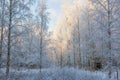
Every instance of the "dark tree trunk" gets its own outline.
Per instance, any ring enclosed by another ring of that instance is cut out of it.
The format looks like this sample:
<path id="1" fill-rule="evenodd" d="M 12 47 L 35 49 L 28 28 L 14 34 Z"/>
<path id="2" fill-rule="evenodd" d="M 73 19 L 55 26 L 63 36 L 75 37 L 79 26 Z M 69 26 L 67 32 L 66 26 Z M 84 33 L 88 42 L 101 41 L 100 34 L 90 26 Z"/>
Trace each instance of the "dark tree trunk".
<path id="1" fill-rule="evenodd" d="M 7 51 L 8 49 L 7 54 L 7 58 L 6 71 L 6 78 L 10 77 L 9 76 L 9 72 L 10 64 L 10 57 L 11 45 L 11 30 L 12 18 L 12 0 L 10 0 L 10 8 L 9 17 L 9 21 L 8 34 L 8 46 Z"/>

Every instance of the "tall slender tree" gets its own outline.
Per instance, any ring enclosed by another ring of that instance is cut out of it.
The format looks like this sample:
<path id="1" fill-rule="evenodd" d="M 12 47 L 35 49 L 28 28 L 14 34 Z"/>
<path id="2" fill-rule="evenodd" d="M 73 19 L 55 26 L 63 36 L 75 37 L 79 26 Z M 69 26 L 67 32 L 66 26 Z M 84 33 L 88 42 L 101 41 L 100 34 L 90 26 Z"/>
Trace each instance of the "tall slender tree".
<path id="1" fill-rule="evenodd" d="M 9 14 L 7 14 L 8 18 L 9 25 L 8 25 L 7 29 L 8 33 L 7 38 L 8 42 L 7 40 L 7 56 L 6 71 L 6 75 L 8 78 L 10 70 L 11 60 L 13 57 L 14 56 L 10 56 L 14 54 L 13 49 L 14 51 L 18 48 L 16 47 L 15 47 L 18 43 L 17 41 L 18 39 L 17 38 L 21 36 L 19 35 L 23 34 L 19 31 L 22 29 L 22 31 L 24 26 L 24 28 L 26 27 L 25 24 L 25 20 L 27 20 L 27 17 L 30 17 L 29 15 L 31 14 L 29 13 L 28 13 L 30 9 L 29 9 L 28 5 L 31 4 L 31 1 L 22 1 L 14 0 L 10 0 L 6 2 L 6 4 L 7 2 L 9 6 L 7 7 Z M 13 54 L 10 53 L 13 52 Z M 13 48 L 14 47 L 14 50 Z"/>
<path id="2" fill-rule="evenodd" d="M 5 0 L 2 0 L 1 3 L 2 8 L 1 6 L 2 10 L 1 18 L 2 16 L 1 21 L 1 34 L 0 47 L 0 68 L 2 64 L 1 59 L 2 61 L 2 56 L 3 50 L 2 52 L 3 48 L 3 35 L 4 23 L 5 10 Z"/>
<path id="3" fill-rule="evenodd" d="M 10 77 L 9 76 L 9 72 L 10 62 L 10 56 L 11 52 L 10 54 L 11 48 L 11 34 L 12 20 L 12 0 L 10 0 L 10 4 L 9 13 L 9 20 L 8 33 L 8 42 L 7 46 L 8 44 L 7 51 L 7 58 L 6 71 L 6 78 Z"/>
<path id="4" fill-rule="evenodd" d="M 41 70 L 43 66 L 41 65 L 43 65 L 42 61 L 43 63 L 42 59 L 43 60 L 42 56 L 46 54 L 42 54 L 46 51 L 44 51 L 46 47 L 46 38 L 48 27 L 48 14 L 46 4 L 46 0 L 40 0 L 40 6 L 38 16 L 39 18 L 38 19 L 40 24 L 39 27 L 39 39 L 40 37 L 39 41 L 40 39 L 39 47 L 40 61 L 40 72 Z"/>

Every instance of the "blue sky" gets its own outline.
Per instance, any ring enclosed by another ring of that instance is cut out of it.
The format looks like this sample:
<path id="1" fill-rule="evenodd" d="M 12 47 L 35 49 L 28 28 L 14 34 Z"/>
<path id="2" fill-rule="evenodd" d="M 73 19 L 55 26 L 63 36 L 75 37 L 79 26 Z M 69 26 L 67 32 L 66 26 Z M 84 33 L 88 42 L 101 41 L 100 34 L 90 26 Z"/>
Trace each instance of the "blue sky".
<path id="1" fill-rule="evenodd" d="M 48 9 L 49 14 L 50 12 L 49 18 L 50 16 L 50 21 L 49 26 L 51 30 L 52 27 L 56 27 L 58 19 L 62 18 L 63 15 L 62 10 L 62 5 L 63 1 L 66 1 L 64 0 L 47 0 L 47 3 L 48 7 L 47 5 Z M 72 2 L 74 0 L 67 0 Z"/>
<path id="2" fill-rule="evenodd" d="M 48 9 L 49 14 L 50 12 L 49 18 L 50 16 L 50 20 L 49 27 L 55 27 L 55 26 L 57 22 L 58 18 L 62 16 L 62 12 L 61 8 L 62 4 L 62 0 L 48 0 L 47 4 L 48 6 L 47 5 Z"/>
<path id="3" fill-rule="evenodd" d="M 62 4 L 64 0 L 47 0 L 47 4 L 48 12 L 50 13 L 49 15 L 50 21 L 49 19 L 49 24 L 50 30 L 53 26 L 54 28 L 57 24 L 58 19 L 59 19 L 63 16 L 62 13 Z M 39 8 L 36 8 L 40 5 L 37 6 L 37 4 L 40 0 L 37 0 L 35 1 L 36 3 L 34 3 L 32 7 L 32 12 L 33 10 L 34 14 L 36 14 L 36 10 Z M 71 1 L 73 0 L 69 0 Z"/>

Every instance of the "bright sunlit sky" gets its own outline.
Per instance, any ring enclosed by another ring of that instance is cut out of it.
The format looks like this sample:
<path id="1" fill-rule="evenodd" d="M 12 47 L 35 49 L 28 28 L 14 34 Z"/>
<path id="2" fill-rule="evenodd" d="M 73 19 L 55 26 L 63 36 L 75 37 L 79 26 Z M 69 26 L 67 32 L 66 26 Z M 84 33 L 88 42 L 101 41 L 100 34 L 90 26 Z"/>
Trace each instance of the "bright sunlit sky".
<path id="1" fill-rule="evenodd" d="M 63 13 L 62 13 L 62 5 L 63 5 L 63 2 L 67 1 L 67 0 L 47 0 L 47 8 L 48 8 L 48 11 L 50 14 L 49 14 L 49 18 L 51 19 L 49 20 L 49 30 L 50 30 L 57 25 L 58 18 L 59 19 L 63 17 Z M 32 10 L 34 12 L 34 14 L 36 14 L 36 10 L 38 10 L 38 8 L 37 8 L 37 4 L 40 0 L 36 0 L 37 3 L 36 3 L 33 5 Z M 73 0 L 68 0 L 72 4 L 73 3 Z M 84 0 L 80 0 L 81 2 L 84 2 Z M 35 9 L 37 9 L 35 10 Z M 82 4 L 83 4 L 83 3 Z"/>
<path id="2" fill-rule="evenodd" d="M 50 24 L 49 22 L 50 26 L 49 26 L 51 30 L 51 27 L 55 27 L 55 26 L 57 23 L 58 18 L 62 17 L 62 11 L 61 6 L 62 8 L 62 0 L 48 0 L 48 4 L 47 2 L 48 6 L 48 12 L 50 13 L 49 18 L 50 16 Z"/>
<path id="3" fill-rule="evenodd" d="M 47 5 L 48 9 L 49 14 L 50 12 L 49 18 L 50 16 L 50 24 L 49 22 L 50 26 L 49 25 L 50 28 L 48 29 L 52 29 L 53 26 L 54 28 L 57 23 L 58 19 L 62 18 L 63 14 L 62 13 L 62 5 L 65 0 L 48 0 L 47 4 L 48 6 Z M 71 2 L 74 0 L 67 0 Z"/>

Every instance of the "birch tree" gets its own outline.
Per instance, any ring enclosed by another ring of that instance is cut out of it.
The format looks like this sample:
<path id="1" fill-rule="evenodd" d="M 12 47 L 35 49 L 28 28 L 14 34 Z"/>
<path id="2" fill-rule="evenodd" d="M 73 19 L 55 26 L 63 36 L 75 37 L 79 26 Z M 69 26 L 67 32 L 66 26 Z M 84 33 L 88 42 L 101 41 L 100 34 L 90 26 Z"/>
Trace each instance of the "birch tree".
<path id="1" fill-rule="evenodd" d="M 3 32 L 5 23 L 4 25 L 4 20 L 5 16 L 4 18 L 5 14 L 5 0 L 2 0 L 1 3 L 1 13 L 2 11 L 1 16 L 1 34 L 0 47 L 0 69 L 2 64 L 2 63 L 1 59 L 2 61 L 3 48 Z"/>
<path id="2" fill-rule="evenodd" d="M 48 27 L 48 14 L 46 4 L 46 0 L 40 0 L 40 6 L 38 16 L 38 18 L 39 22 L 38 20 L 39 26 L 38 24 L 39 28 L 39 42 L 40 40 L 39 44 L 39 48 L 40 62 L 40 72 L 43 67 L 42 65 L 44 64 L 42 63 L 43 61 L 42 62 L 43 58 L 42 58 L 44 54 L 45 56 L 46 51 L 45 53 L 46 47 L 47 41 L 46 43 L 47 40 L 46 39 Z"/>
<path id="3" fill-rule="evenodd" d="M 11 53 L 13 53 L 13 50 L 18 49 L 14 47 L 16 46 L 14 45 L 18 44 L 17 41 L 18 37 L 20 36 L 22 31 L 20 32 L 19 30 L 23 29 L 24 26 L 25 28 L 25 24 L 23 24 L 23 20 L 25 23 L 26 18 L 31 14 L 28 14 L 29 10 L 28 4 L 32 3 L 30 2 L 32 1 L 23 1 L 13 0 L 9 0 L 11 1 L 7 1 L 8 5 L 7 7 L 9 14 L 7 14 L 8 18 L 9 26 L 8 24 L 7 31 L 8 32 L 7 39 L 7 56 L 6 71 L 6 75 L 8 79 L 9 75 L 11 62 L 11 58 L 12 60 L 13 56 L 11 56 Z"/>
<path id="4" fill-rule="evenodd" d="M 106 47 L 106 51 L 105 49 L 106 55 L 107 55 L 109 60 L 108 61 L 109 75 L 110 79 L 111 77 L 111 73 L 112 73 L 111 69 L 112 69 L 113 64 L 112 60 L 113 62 L 113 55 L 115 55 L 115 53 L 113 54 L 114 51 L 118 49 L 114 49 L 114 48 L 113 44 L 117 42 L 114 42 L 115 40 L 114 36 L 112 35 L 117 33 L 116 32 L 116 31 L 113 30 L 118 28 L 114 25 L 120 24 L 116 22 L 120 21 L 119 20 L 119 14 L 118 14 L 120 10 L 119 5 L 120 4 L 119 0 L 105 0 L 99 1 L 101 0 L 95 0 L 97 1 L 92 0 L 93 2 L 94 7 L 95 5 L 96 11 L 97 11 L 99 12 L 97 17 L 98 19 L 98 16 L 102 16 L 102 17 L 104 20 L 104 22 L 102 22 L 96 19 L 96 22 L 97 20 L 98 24 L 105 25 L 103 26 L 104 30 L 103 32 L 105 32 L 104 36 L 105 35 L 106 42 L 105 40 L 106 45 L 105 43 Z"/>

